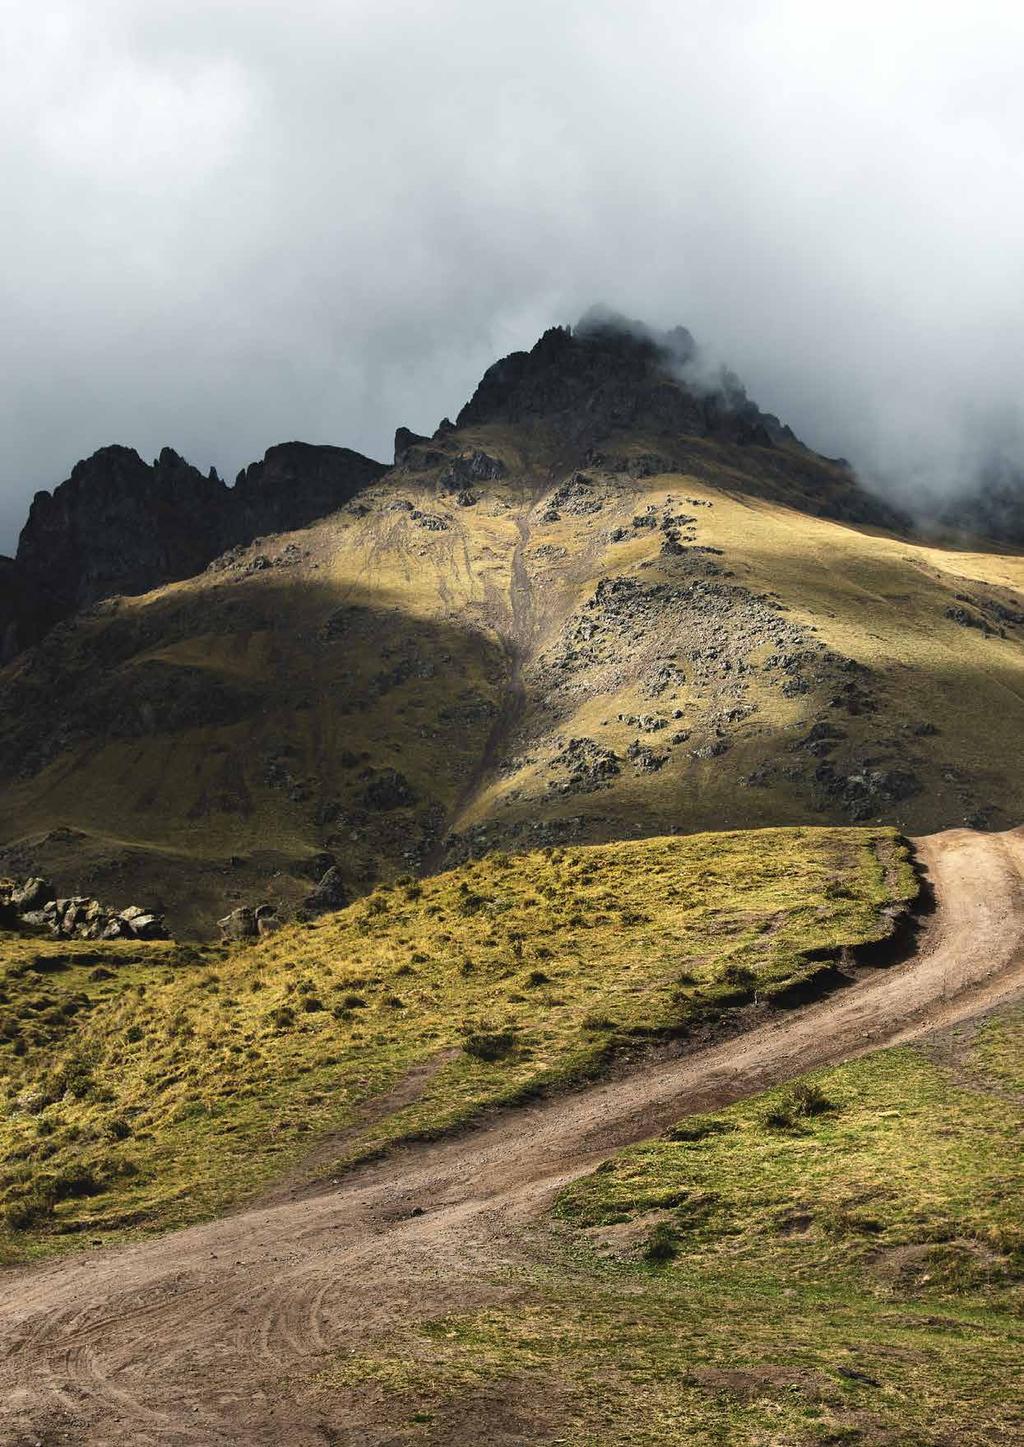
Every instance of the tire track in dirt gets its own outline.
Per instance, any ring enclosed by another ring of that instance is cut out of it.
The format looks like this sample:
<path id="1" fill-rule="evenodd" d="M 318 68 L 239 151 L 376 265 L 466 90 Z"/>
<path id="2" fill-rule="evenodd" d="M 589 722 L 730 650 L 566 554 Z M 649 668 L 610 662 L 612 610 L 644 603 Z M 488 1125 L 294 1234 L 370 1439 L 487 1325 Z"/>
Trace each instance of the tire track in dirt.
<path id="1" fill-rule="evenodd" d="M 0 1442 L 13 1444 L 70 1442 L 90 1447 L 182 1447 L 186 1444 L 310 1444 L 394 1441 L 392 1429 L 346 1420 L 344 1399 L 319 1394 L 311 1378 L 340 1353 L 363 1350 L 379 1334 L 407 1322 L 501 1300 L 513 1291 L 505 1268 L 543 1254 L 545 1237 L 539 1218 L 557 1190 L 623 1146 L 654 1135 L 687 1113 L 719 1107 L 806 1071 L 939 1030 L 1024 993 L 1024 830 L 989 836 L 960 829 L 921 840 L 917 851 L 935 890 L 937 905 L 910 961 L 875 972 L 841 993 L 708 1048 L 642 1068 L 631 1075 L 500 1115 L 470 1133 L 402 1148 L 321 1193 L 268 1203 L 162 1238 L 5 1273 L 0 1316 Z M 476 1427 L 480 1443 L 512 1440 L 483 1420 Z"/>

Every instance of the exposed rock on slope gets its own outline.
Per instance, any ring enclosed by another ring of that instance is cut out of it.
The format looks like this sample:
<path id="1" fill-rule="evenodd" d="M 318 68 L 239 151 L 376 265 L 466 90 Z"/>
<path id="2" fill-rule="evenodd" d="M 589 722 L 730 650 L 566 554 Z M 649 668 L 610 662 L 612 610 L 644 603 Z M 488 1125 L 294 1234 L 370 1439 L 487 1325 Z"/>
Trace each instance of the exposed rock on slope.
<path id="1" fill-rule="evenodd" d="M 54 622 L 115 592 L 140 593 L 169 580 L 198 572 L 221 546 L 224 485 L 212 474 L 206 478 L 167 447 L 151 467 L 131 448 L 109 445 L 75 466 L 69 479 L 51 493 L 37 492 L 15 556 L 17 572 L 34 597 L 34 636 L 41 636 Z"/>
<path id="2" fill-rule="evenodd" d="M 385 466 L 347 448 L 291 442 L 270 447 L 261 462 L 254 462 L 240 474 L 226 499 L 227 529 L 233 543 L 246 542 L 260 534 L 287 532 L 301 527 L 338 509 L 385 472 Z"/>

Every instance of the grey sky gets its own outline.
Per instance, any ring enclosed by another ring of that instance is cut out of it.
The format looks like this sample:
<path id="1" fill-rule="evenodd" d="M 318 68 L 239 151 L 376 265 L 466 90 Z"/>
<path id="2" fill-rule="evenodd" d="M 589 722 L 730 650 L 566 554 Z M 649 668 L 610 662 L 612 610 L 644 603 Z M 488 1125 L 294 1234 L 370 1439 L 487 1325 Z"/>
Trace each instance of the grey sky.
<path id="1" fill-rule="evenodd" d="M 426 430 L 457 409 L 489 361 L 599 301 L 660 326 L 681 322 L 738 370 L 755 398 L 825 452 L 844 453 L 889 486 L 955 486 L 993 435 L 1022 451 L 1019 372 L 1024 338 L 1024 10 L 1017 3 L 867 0 L 372 0 L 1 0 L 0 162 L 6 216 L 0 232 L 0 547 L 11 548 L 32 491 L 63 479 L 76 459 L 115 439 L 153 456 L 164 442 L 229 476 L 276 440 L 334 441 L 387 457 L 396 423 Z"/>

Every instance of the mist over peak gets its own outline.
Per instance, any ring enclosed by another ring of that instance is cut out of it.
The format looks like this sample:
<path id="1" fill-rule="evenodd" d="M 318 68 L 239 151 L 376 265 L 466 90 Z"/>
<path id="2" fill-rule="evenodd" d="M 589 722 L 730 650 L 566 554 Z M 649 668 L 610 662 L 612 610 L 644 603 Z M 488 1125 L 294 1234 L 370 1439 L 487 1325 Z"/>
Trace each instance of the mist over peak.
<path id="1" fill-rule="evenodd" d="M 605 305 L 591 305 L 576 324 L 549 327 L 530 350 L 513 352 L 489 366 L 470 400 L 458 414 L 459 426 L 499 420 L 515 423 L 544 417 L 577 445 L 595 441 L 618 429 L 645 425 L 665 433 L 689 437 L 714 436 L 721 440 L 772 446 L 782 442 L 797 443 L 794 433 L 773 415 L 760 411 L 735 373 L 711 358 L 681 324 L 661 329 L 619 313 Z"/>

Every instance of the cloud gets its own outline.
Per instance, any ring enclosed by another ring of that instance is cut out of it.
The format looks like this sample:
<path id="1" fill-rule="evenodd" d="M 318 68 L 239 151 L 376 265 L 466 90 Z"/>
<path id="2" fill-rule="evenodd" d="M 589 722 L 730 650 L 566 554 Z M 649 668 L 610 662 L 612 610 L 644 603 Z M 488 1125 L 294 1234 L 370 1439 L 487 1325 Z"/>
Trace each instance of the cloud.
<path id="1" fill-rule="evenodd" d="M 752 396 L 822 451 L 847 455 L 891 492 L 960 487 L 992 445 L 1019 456 L 1021 433 L 1017 372 L 1024 330 L 1020 259 L 1024 208 L 1024 95 L 1018 83 L 1024 11 L 1002 2 L 822 5 L 811 0 L 632 0 L 487 0 L 261 0 L 8 0 L 0 75 L 0 153 L 7 217 L 0 239 L 0 539 L 10 545 L 33 489 L 60 481 L 77 458 L 114 439 L 153 455 L 164 442 L 229 475 L 273 442 L 293 437 L 344 443 L 383 456 L 399 421 L 423 431 L 459 407 L 490 360 L 600 301 L 660 327 L 680 323 L 741 374 Z"/>

